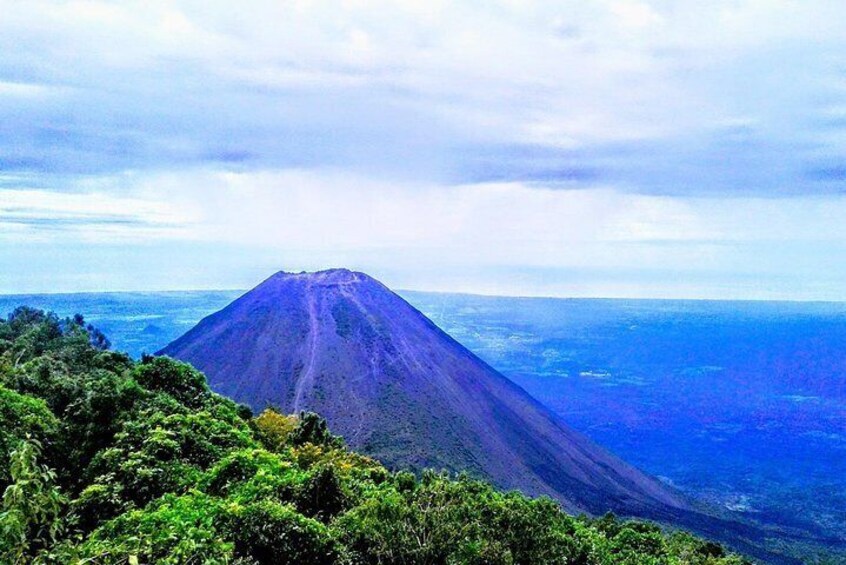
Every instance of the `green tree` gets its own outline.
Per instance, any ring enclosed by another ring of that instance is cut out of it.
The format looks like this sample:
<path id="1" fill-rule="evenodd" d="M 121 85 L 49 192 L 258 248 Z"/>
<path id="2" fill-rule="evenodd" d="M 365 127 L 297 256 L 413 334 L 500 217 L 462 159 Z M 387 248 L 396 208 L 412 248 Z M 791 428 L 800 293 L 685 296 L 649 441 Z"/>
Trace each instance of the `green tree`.
<path id="1" fill-rule="evenodd" d="M 30 438 L 42 442 L 54 436 L 58 427 L 59 423 L 42 400 L 18 393 L 0 385 L 0 488 L 7 484 L 10 478 L 10 456 L 23 439 Z"/>
<path id="2" fill-rule="evenodd" d="M 335 562 L 338 556 L 334 540 L 326 526 L 317 521 L 299 514 L 294 508 L 271 501 L 262 501 L 249 505 L 240 511 L 234 521 L 233 530 L 236 556 L 252 558 L 260 564 L 274 565 L 317 563 L 329 565 Z"/>
<path id="3" fill-rule="evenodd" d="M 296 426 L 290 433 L 289 438 L 289 443 L 295 446 L 301 446 L 307 443 L 323 446 L 332 447 L 343 447 L 343 440 L 338 436 L 333 435 L 329 430 L 328 424 L 324 418 L 312 412 L 300 412 Z"/>
<path id="4" fill-rule="evenodd" d="M 172 359 L 168 357 L 146 357 L 134 370 L 132 376 L 141 386 L 151 391 L 166 393 L 185 406 L 195 408 L 201 406 L 210 396 L 210 391 L 206 382 L 205 376 L 190 365 Z"/>
<path id="5" fill-rule="evenodd" d="M 5 563 L 22 563 L 38 549 L 47 547 L 56 541 L 62 530 L 60 515 L 66 501 L 55 483 L 55 473 L 37 461 L 42 447 L 37 441 L 29 438 L 20 443 L 10 456 L 11 483 L 4 491 L 0 516 L 0 555 Z"/>

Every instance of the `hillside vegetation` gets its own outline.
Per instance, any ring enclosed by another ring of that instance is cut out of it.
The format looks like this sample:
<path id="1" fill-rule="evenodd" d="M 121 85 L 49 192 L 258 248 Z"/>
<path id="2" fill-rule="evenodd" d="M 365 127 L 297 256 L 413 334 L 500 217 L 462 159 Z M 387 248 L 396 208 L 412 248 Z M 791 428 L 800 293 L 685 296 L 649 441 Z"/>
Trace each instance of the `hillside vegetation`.
<path id="1" fill-rule="evenodd" d="M 619 520 L 610 515 L 597 519 L 568 516 L 553 501 L 500 492 L 477 480 L 429 471 L 418 477 L 406 472 L 390 472 L 376 461 L 349 451 L 316 414 L 284 415 L 268 409 L 255 418 L 250 410 L 210 391 L 203 375 L 190 366 L 162 356 L 135 362 L 126 355 L 109 351 L 107 339 L 79 316 L 64 320 L 37 310 L 20 307 L 0 324 L 0 563 L 144 563 L 493 564 L 526 563 L 714 565 L 746 563 L 717 545 L 682 532 L 666 533 L 651 523 Z"/>

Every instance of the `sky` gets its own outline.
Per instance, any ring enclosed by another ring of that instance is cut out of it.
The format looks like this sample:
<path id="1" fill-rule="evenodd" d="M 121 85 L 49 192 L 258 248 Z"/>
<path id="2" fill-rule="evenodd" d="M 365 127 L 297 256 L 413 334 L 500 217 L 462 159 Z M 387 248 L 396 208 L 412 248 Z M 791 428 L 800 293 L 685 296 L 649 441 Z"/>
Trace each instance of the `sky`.
<path id="1" fill-rule="evenodd" d="M 191 1 L 59 2 L 0 0 L 0 293 L 229 288 L 249 288 L 274 272 L 346 267 L 366 271 L 396 288 L 515 295 L 822 300 L 846 300 L 846 8 L 840 0 L 718 0 L 682 3 L 668 0 L 488 1 Z"/>

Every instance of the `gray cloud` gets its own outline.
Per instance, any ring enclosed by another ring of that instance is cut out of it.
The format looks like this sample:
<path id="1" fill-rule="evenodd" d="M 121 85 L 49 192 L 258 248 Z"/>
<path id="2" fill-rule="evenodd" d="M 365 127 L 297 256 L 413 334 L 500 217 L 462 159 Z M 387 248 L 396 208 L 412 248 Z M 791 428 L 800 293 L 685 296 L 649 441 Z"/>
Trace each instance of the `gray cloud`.
<path id="1" fill-rule="evenodd" d="M 26 215 L 25 216 L 0 214 L 0 224 L 13 224 L 42 229 L 57 231 L 62 231 L 71 228 L 76 229 L 82 227 L 94 226 L 145 227 L 175 227 L 149 222 L 139 218 L 129 218 L 121 216 L 96 216 L 84 215 L 73 217 L 63 217 Z"/>
<path id="2" fill-rule="evenodd" d="M 837 165 L 812 168 L 807 171 L 808 178 L 814 181 L 823 182 L 834 182 L 841 183 L 846 182 L 846 164 L 842 165 Z M 839 187 L 839 192 L 846 192 L 846 185 L 840 184 Z"/>

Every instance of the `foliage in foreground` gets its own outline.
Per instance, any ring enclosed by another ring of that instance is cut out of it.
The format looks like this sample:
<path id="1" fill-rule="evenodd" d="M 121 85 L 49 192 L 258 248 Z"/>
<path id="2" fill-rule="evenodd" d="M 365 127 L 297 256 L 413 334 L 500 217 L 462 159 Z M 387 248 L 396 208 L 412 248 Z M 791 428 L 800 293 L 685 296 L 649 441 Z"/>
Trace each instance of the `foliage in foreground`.
<path id="1" fill-rule="evenodd" d="M 727 565 L 745 563 L 719 546 L 682 532 L 666 533 L 651 523 L 567 516 L 552 500 L 501 492 L 468 477 L 425 472 L 420 479 L 407 472 L 391 473 L 373 460 L 348 451 L 317 415 L 285 416 L 269 409 L 254 419 L 247 409 L 210 391 L 202 374 L 188 365 L 166 358 L 146 358 L 136 363 L 125 355 L 108 351 L 108 340 L 78 316 L 67 320 L 22 307 L 0 322 L 0 525 L 0 563 L 131 563 L 472 564 L 561 563 L 584 564 Z"/>

